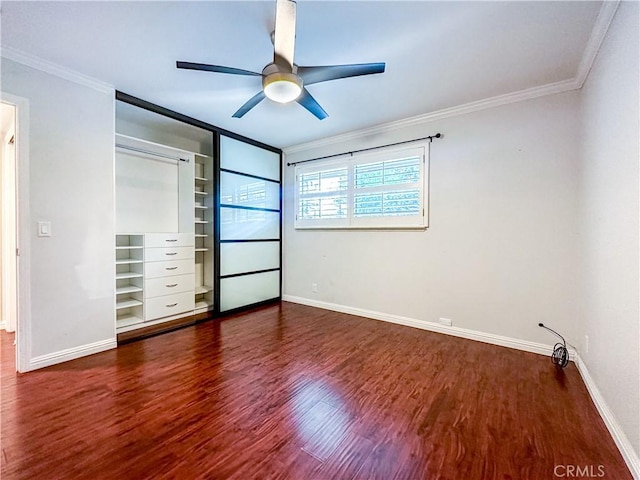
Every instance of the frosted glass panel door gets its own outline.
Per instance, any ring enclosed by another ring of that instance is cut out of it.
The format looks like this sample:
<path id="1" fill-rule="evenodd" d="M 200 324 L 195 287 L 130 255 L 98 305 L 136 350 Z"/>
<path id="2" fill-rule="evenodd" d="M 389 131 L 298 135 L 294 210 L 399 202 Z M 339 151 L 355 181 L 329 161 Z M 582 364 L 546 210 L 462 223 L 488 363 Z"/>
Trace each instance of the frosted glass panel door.
<path id="1" fill-rule="evenodd" d="M 219 211 L 219 267 L 220 311 L 224 312 L 279 298 L 281 294 L 280 284 L 281 252 L 281 160 L 280 153 L 221 135 L 220 140 Z"/>
<path id="2" fill-rule="evenodd" d="M 281 160 L 278 153 L 257 147 L 225 136 L 221 136 L 220 151 L 220 166 L 222 171 L 241 172 L 255 177 L 253 178 L 265 178 L 280 183 Z"/>

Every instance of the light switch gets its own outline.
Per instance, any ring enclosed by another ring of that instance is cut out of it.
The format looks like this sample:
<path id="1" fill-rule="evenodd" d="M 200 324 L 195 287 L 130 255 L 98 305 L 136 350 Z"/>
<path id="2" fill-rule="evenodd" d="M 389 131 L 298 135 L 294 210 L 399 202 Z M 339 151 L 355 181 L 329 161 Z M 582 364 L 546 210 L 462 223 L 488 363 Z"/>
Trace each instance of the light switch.
<path id="1" fill-rule="evenodd" d="M 38 237 L 51 237 L 51 222 L 49 221 L 39 221 L 38 224 Z"/>

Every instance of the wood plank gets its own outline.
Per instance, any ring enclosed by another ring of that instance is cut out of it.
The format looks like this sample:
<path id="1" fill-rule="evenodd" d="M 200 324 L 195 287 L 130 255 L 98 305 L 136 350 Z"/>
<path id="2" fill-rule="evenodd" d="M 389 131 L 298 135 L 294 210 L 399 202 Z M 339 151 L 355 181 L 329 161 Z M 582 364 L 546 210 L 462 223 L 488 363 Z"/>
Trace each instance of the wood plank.
<path id="1" fill-rule="evenodd" d="M 553 478 L 555 465 L 602 465 L 607 478 L 630 479 L 631 475 L 590 398 L 574 364 L 558 371 L 547 357 L 391 324 L 283 302 L 121 345 L 116 349 L 22 375 L 16 375 L 11 334 L 0 333 L 2 362 L 1 379 L 2 479 L 218 478 L 223 479 L 409 479 L 430 478 L 483 480 L 508 478 L 529 479 Z"/>

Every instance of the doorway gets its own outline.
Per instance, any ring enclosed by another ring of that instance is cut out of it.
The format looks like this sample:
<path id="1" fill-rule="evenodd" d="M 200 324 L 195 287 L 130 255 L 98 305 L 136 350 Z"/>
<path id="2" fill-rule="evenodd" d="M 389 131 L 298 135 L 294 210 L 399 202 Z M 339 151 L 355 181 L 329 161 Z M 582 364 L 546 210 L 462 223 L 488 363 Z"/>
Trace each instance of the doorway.
<path id="1" fill-rule="evenodd" d="M 10 338 L 2 338 L 3 347 L 11 346 L 13 359 L 15 356 L 15 352 L 18 311 L 17 264 L 17 186 L 16 167 L 17 163 L 16 146 L 16 136 L 17 132 L 16 123 L 16 106 L 2 102 L 0 106 L 0 158 L 1 162 L 0 173 L 0 304 L 0 329 L 6 331 L 1 334 Z M 2 359 L 7 358 L 4 354 Z"/>

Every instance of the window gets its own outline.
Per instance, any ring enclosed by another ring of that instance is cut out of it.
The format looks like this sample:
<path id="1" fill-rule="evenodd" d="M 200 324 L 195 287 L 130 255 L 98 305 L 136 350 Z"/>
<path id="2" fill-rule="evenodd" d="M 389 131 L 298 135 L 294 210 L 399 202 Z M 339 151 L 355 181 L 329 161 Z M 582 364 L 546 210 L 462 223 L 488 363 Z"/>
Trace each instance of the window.
<path id="1" fill-rule="evenodd" d="M 310 162 L 296 167 L 296 228 L 426 228 L 427 224 L 427 160 L 428 144 L 414 145 L 410 147 L 378 150 L 325 161 Z"/>

